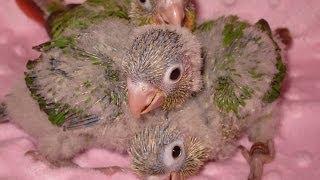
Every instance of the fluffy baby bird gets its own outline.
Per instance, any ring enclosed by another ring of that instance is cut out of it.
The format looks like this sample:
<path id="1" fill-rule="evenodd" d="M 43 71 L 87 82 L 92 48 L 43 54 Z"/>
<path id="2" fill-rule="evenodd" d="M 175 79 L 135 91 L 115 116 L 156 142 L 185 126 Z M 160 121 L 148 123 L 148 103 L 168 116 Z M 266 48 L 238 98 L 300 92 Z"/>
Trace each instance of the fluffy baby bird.
<path id="1" fill-rule="evenodd" d="M 178 26 L 185 26 L 191 29 L 195 27 L 195 8 L 190 0 L 104 0 L 100 1 L 92 0 L 88 0 L 81 4 L 72 4 L 66 5 L 63 0 L 17 0 L 17 3 L 26 14 L 35 19 L 38 20 L 44 17 L 46 19 L 49 33 L 53 38 L 59 38 L 62 33 L 66 30 L 70 30 L 74 31 L 78 29 L 84 29 L 97 22 L 109 17 L 116 17 L 129 20 L 135 25 L 156 24 L 170 24 Z M 36 13 L 35 10 L 41 8 L 42 13 Z"/>
<path id="2" fill-rule="evenodd" d="M 181 129 L 182 136 L 178 136 L 176 132 L 170 130 L 163 134 L 154 130 L 147 130 L 138 137 L 132 150 L 134 168 L 142 173 L 159 174 L 175 171 L 188 175 L 197 171 L 205 160 L 217 159 L 221 156 L 229 157 L 236 148 L 236 141 L 244 134 L 248 134 L 250 141 L 254 142 L 250 152 L 242 147 L 242 151 L 251 168 L 249 179 L 261 179 L 263 164 L 269 162 L 273 157 L 273 138 L 277 129 L 278 121 L 275 110 L 277 106 L 282 82 L 286 73 L 286 68 L 283 62 L 283 52 L 277 39 L 272 33 L 268 24 L 264 19 L 252 25 L 234 16 L 227 16 L 204 24 L 198 27 L 196 34 L 203 46 L 203 69 L 202 62 L 194 58 L 181 58 L 181 53 L 175 49 L 183 45 L 176 41 L 163 41 L 172 44 L 172 48 L 166 48 L 159 45 L 151 46 L 147 44 L 135 47 L 127 61 L 128 79 L 127 77 L 129 104 L 132 112 L 137 118 L 161 106 L 165 109 L 174 109 L 171 114 L 175 114 L 171 121 Z M 187 137 L 195 137 L 202 142 L 200 148 L 205 147 L 211 151 L 207 158 L 194 159 L 195 163 L 190 163 L 189 156 L 196 156 L 197 147 L 188 147 Z M 173 154 L 175 150 L 170 148 L 175 147 L 170 143 L 180 141 L 187 143 L 179 148 L 184 148 L 185 155 L 177 160 L 171 158 L 168 166 L 165 161 L 166 156 Z M 135 54 L 136 49 L 149 51 L 142 54 Z M 154 160 L 149 163 L 141 164 L 147 158 Z M 181 37 L 181 34 L 172 34 L 172 39 Z M 154 42 L 153 38 L 146 41 L 144 37 L 140 41 Z M 184 105 L 186 99 L 190 103 Z M 189 49 L 197 50 L 193 46 Z"/>
<path id="3" fill-rule="evenodd" d="M 51 41 L 37 48 L 42 51 L 39 59 L 28 63 L 25 79 L 21 79 L 6 98 L 7 113 L 13 123 L 20 127 L 33 137 L 37 143 L 37 151 L 26 153 L 49 162 L 55 166 L 74 165 L 70 162 L 75 155 L 93 147 L 104 148 L 124 152 L 128 149 L 130 140 L 135 132 L 153 121 L 152 120 L 138 121 L 133 120 L 127 106 L 126 78 L 121 72 L 125 72 L 123 64 L 126 56 L 131 56 L 125 52 L 130 48 L 128 39 L 132 39 L 133 47 L 148 43 L 153 46 L 152 41 L 141 41 L 141 38 L 130 38 L 134 33 L 134 37 L 146 37 L 146 40 L 151 38 L 156 42 L 161 41 L 168 49 L 173 44 L 165 42 L 178 41 L 182 45 L 174 48 L 180 52 L 180 58 L 200 60 L 200 51 L 194 51 L 192 47 L 199 47 L 188 30 L 177 30 L 172 27 L 164 26 L 154 26 L 134 31 L 128 21 L 114 19 L 101 22 L 81 31 L 75 39 L 65 39 L 61 41 Z M 136 53 L 142 54 L 149 50 L 136 49 Z M 173 37 L 169 34 L 181 34 L 184 36 Z M 105 29 L 110 29 L 107 33 Z"/>

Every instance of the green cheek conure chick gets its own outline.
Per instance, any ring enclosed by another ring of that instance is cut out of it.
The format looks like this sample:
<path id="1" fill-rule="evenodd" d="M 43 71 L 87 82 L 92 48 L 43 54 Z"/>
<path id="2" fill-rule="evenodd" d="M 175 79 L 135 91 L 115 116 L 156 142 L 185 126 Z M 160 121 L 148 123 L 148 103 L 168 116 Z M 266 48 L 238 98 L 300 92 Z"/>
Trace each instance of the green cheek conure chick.
<path id="1" fill-rule="evenodd" d="M 177 41 L 163 41 L 172 44 L 170 48 L 164 48 L 151 40 L 156 45 L 144 44 L 135 49 L 149 49 L 149 53 L 133 54 L 126 60 L 128 68 L 127 77 L 129 105 L 132 113 L 136 118 L 159 107 L 169 110 L 180 111 L 176 108 L 187 106 L 182 102 L 189 101 L 198 102 L 197 106 L 185 111 L 186 115 L 176 119 L 182 125 L 186 125 L 191 130 L 202 132 L 209 128 L 203 136 L 197 136 L 199 140 L 204 140 L 213 153 L 207 160 L 216 158 L 215 148 L 225 150 L 222 145 L 215 145 L 216 141 L 234 142 L 245 132 L 249 135 L 249 139 L 254 143 L 250 152 L 245 149 L 241 148 L 251 167 L 250 178 L 257 179 L 261 178 L 263 164 L 272 159 L 273 151 L 272 141 L 276 131 L 278 123 L 275 111 L 277 107 L 282 83 L 286 73 L 286 68 L 283 62 L 283 51 L 284 47 L 277 38 L 278 34 L 273 35 L 267 22 L 263 19 L 253 25 L 241 20 L 235 16 L 228 16 L 200 25 L 196 32 L 197 37 L 203 46 L 203 59 L 201 60 L 190 57 L 182 57 L 179 48 L 182 44 Z M 195 125 L 191 117 L 202 120 L 204 125 Z M 217 130 L 220 136 L 210 135 L 210 129 L 222 128 Z M 152 139 L 147 140 L 152 147 L 158 143 Z M 199 117 L 193 117 L 194 111 L 200 109 Z M 160 149 L 152 149 L 152 153 L 159 154 Z M 175 34 L 171 38 L 176 38 L 183 35 Z M 291 42 L 287 30 L 288 39 L 284 42 Z M 181 123 L 185 117 L 191 121 L 186 121 Z M 154 173 L 159 170 L 155 168 Z M 190 49 L 196 50 L 192 46 Z M 183 165 L 188 167 L 188 163 Z M 160 167 L 156 165 L 152 168 Z M 159 142 L 165 144 L 168 142 Z M 142 148 L 146 146 L 141 144 Z"/>
<path id="2" fill-rule="evenodd" d="M 136 128 L 137 123 L 126 123 L 130 118 L 126 112 L 126 92 L 125 82 L 122 77 L 120 64 L 125 54 L 129 36 L 132 32 L 132 28 L 127 21 L 114 19 L 100 22 L 77 34 L 77 38 L 67 38 L 56 41 L 52 41 L 37 47 L 41 52 L 39 59 L 28 62 L 25 80 L 21 79 L 6 98 L 5 102 L 7 113 L 11 120 L 38 141 L 38 150 L 42 156 L 57 166 L 71 159 L 78 153 L 88 148 L 98 146 L 122 151 L 126 150 L 128 134 L 133 133 L 129 130 Z M 89 53 L 89 47 L 97 54 Z M 104 29 L 110 29 L 107 33 Z M 87 47 L 88 51 L 82 49 Z"/>
<path id="3" fill-rule="evenodd" d="M 26 14 L 33 17 L 32 13 L 35 13 L 35 9 L 40 8 L 47 22 L 48 30 L 53 39 L 59 38 L 64 31 L 69 30 L 75 31 L 77 29 L 85 29 L 91 25 L 109 17 L 116 17 L 130 20 L 134 25 L 157 24 L 170 24 L 180 26 L 185 26 L 191 29 L 195 27 L 195 8 L 190 0 L 88 0 L 81 4 L 73 4 L 65 5 L 64 0 L 16 0 L 18 5 L 24 10 Z"/>
<path id="4" fill-rule="evenodd" d="M 206 162 L 211 161 L 222 161 L 233 156 L 238 149 L 238 140 L 244 135 L 248 133 L 255 138 L 259 136 L 264 137 L 268 139 L 272 137 L 277 127 L 277 122 L 270 119 L 269 120 L 263 119 L 255 121 L 250 121 L 246 119 L 240 120 L 225 117 L 210 101 L 206 93 L 202 92 L 196 97 L 188 100 L 182 108 L 178 108 L 177 111 L 171 111 L 168 115 L 163 117 L 159 116 L 151 125 L 147 125 L 144 130 L 136 134 L 134 138 L 131 142 L 129 154 L 131 158 L 131 168 L 138 174 L 143 177 L 167 177 L 171 175 L 171 179 L 182 179 L 197 175 Z M 274 151 L 272 141 L 268 141 L 267 145 L 261 143 L 254 146 L 247 156 L 250 161 L 252 170 L 249 179 L 254 180 L 260 180 L 262 173 L 262 164 L 271 161 L 274 155 Z M 264 129 L 255 133 L 249 132 L 258 127 Z"/>
<path id="5" fill-rule="evenodd" d="M 172 27 L 160 26 L 143 27 L 135 32 L 128 22 L 122 19 L 111 19 L 102 21 L 78 33 L 76 37 L 59 41 L 52 41 L 37 47 L 42 52 L 38 60 L 28 62 L 25 80 L 21 79 L 6 98 L 6 112 L 11 121 L 36 139 L 38 148 L 36 153 L 32 151 L 31 156 L 39 156 L 57 166 L 70 165 L 70 161 L 76 155 L 92 147 L 104 148 L 124 152 L 128 149 L 130 140 L 136 131 L 148 124 L 153 120 L 135 121 L 132 117 L 127 104 L 126 78 L 122 72 L 126 72 L 125 59 L 132 54 L 150 53 L 149 49 L 141 49 L 140 46 L 145 46 L 148 42 L 155 50 L 157 45 L 167 49 L 175 48 L 179 55 L 175 58 L 200 60 L 200 47 L 188 30 L 177 30 Z M 172 41 L 182 43 L 177 47 L 172 47 Z M 1 105 L 0 112 L 4 115 L 3 105 Z M 126 54 L 128 49 L 135 50 L 130 52 Z"/>

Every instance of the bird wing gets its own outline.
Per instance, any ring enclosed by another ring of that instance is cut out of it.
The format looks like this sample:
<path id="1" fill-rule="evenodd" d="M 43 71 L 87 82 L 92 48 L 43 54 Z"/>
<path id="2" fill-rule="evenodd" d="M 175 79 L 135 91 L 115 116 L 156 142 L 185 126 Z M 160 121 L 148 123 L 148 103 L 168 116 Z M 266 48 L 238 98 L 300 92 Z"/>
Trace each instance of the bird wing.
<path id="1" fill-rule="evenodd" d="M 122 113 L 121 106 L 126 99 L 125 82 L 121 72 L 121 68 L 115 62 L 125 54 L 127 42 L 124 44 L 122 40 L 118 40 L 119 37 L 128 40 L 129 32 L 131 31 L 131 27 L 121 21 L 111 20 L 107 20 L 95 25 L 97 31 L 85 31 L 79 34 L 76 37 L 72 36 L 53 40 L 36 48 L 43 53 L 37 61 L 29 61 L 26 76 L 26 82 L 30 90 L 32 95 L 39 103 L 41 109 L 47 113 L 51 122 L 66 129 L 80 128 L 93 125 L 107 120 L 112 122 Z M 115 25 L 122 25 L 122 29 L 106 31 Z"/>
<path id="2" fill-rule="evenodd" d="M 256 114 L 267 103 L 273 102 L 279 95 L 282 81 L 286 72 L 286 68 L 282 61 L 280 53 L 281 50 L 273 39 L 268 23 L 264 19 L 252 26 L 247 22 L 239 20 L 237 16 L 229 16 L 227 17 L 222 17 L 214 21 L 210 21 L 203 24 L 197 28 L 196 33 L 204 48 L 204 56 L 205 63 L 204 76 L 205 88 L 211 97 L 214 104 L 218 107 L 221 112 L 237 116 L 239 118 L 243 118 L 255 112 Z"/>
<path id="3" fill-rule="evenodd" d="M 88 0 L 81 5 L 77 5 L 66 9 L 66 10 L 54 13 L 48 18 L 49 31 L 53 39 L 61 37 L 61 35 L 66 31 L 70 31 L 75 32 L 75 30 L 80 30 L 85 29 L 89 27 L 93 24 L 105 19 L 109 17 L 124 19 L 129 20 L 128 9 L 129 11 L 130 0 Z"/>

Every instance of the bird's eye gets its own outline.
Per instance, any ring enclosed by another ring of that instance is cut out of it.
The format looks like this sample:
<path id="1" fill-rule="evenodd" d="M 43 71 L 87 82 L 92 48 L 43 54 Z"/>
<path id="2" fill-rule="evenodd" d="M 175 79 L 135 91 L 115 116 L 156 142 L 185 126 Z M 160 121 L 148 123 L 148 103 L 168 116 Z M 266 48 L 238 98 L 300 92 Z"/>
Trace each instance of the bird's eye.
<path id="1" fill-rule="evenodd" d="M 181 72 L 180 68 L 176 67 L 178 68 L 173 69 L 170 75 L 170 80 L 175 81 L 179 79 L 181 74 Z"/>
<path id="2" fill-rule="evenodd" d="M 182 65 L 173 65 L 175 66 L 171 66 L 167 71 L 164 78 L 165 83 L 171 84 L 174 83 L 178 82 L 180 80 L 182 76 L 183 70 Z"/>
<path id="3" fill-rule="evenodd" d="M 140 3 L 143 8 L 148 11 L 151 11 L 153 7 L 152 2 L 151 4 L 150 0 L 139 0 Z"/>
<path id="4" fill-rule="evenodd" d="M 182 140 L 177 140 L 165 146 L 163 157 L 163 161 L 167 168 L 172 169 L 178 169 L 184 162 L 186 154 L 185 156 L 185 154 L 183 142 Z"/>
<path id="5" fill-rule="evenodd" d="M 172 156 L 175 160 L 177 158 L 181 155 L 181 150 L 180 146 L 174 146 L 172 150 Z"/>

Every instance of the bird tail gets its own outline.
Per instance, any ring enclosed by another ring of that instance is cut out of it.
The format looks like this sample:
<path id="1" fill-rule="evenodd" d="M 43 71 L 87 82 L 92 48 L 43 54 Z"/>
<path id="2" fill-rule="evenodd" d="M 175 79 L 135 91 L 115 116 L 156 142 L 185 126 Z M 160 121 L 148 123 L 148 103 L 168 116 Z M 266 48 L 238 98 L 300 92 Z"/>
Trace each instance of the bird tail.
<path id="1" fill-rule="evenodd" d="M 278 44 L 279 42 L 286 47 L 283 48 L 286 50 L 287 50 L 291 48 L 293 41 L 293 39 L 289 30 L 290 29 L 280 27 L 276 29 L 272 32 L 270 27 L 268 23 L 265 19 L 260 19 L 259 21 L 254 24 L 260 29 L 268 34 L 272 37 L 275 37 L 274 41 L 275 40 Z"/>
<path id="2" fill-rule="evenodd" d="M 47 20 L 53 13 L 58 12 L 63 10 L 67 7 L 64 2 L 64 0 L 16 0 L 16 2 L 18 6 L 25 14 L 27 16 L 42 25 L 45 25 Z"/>

